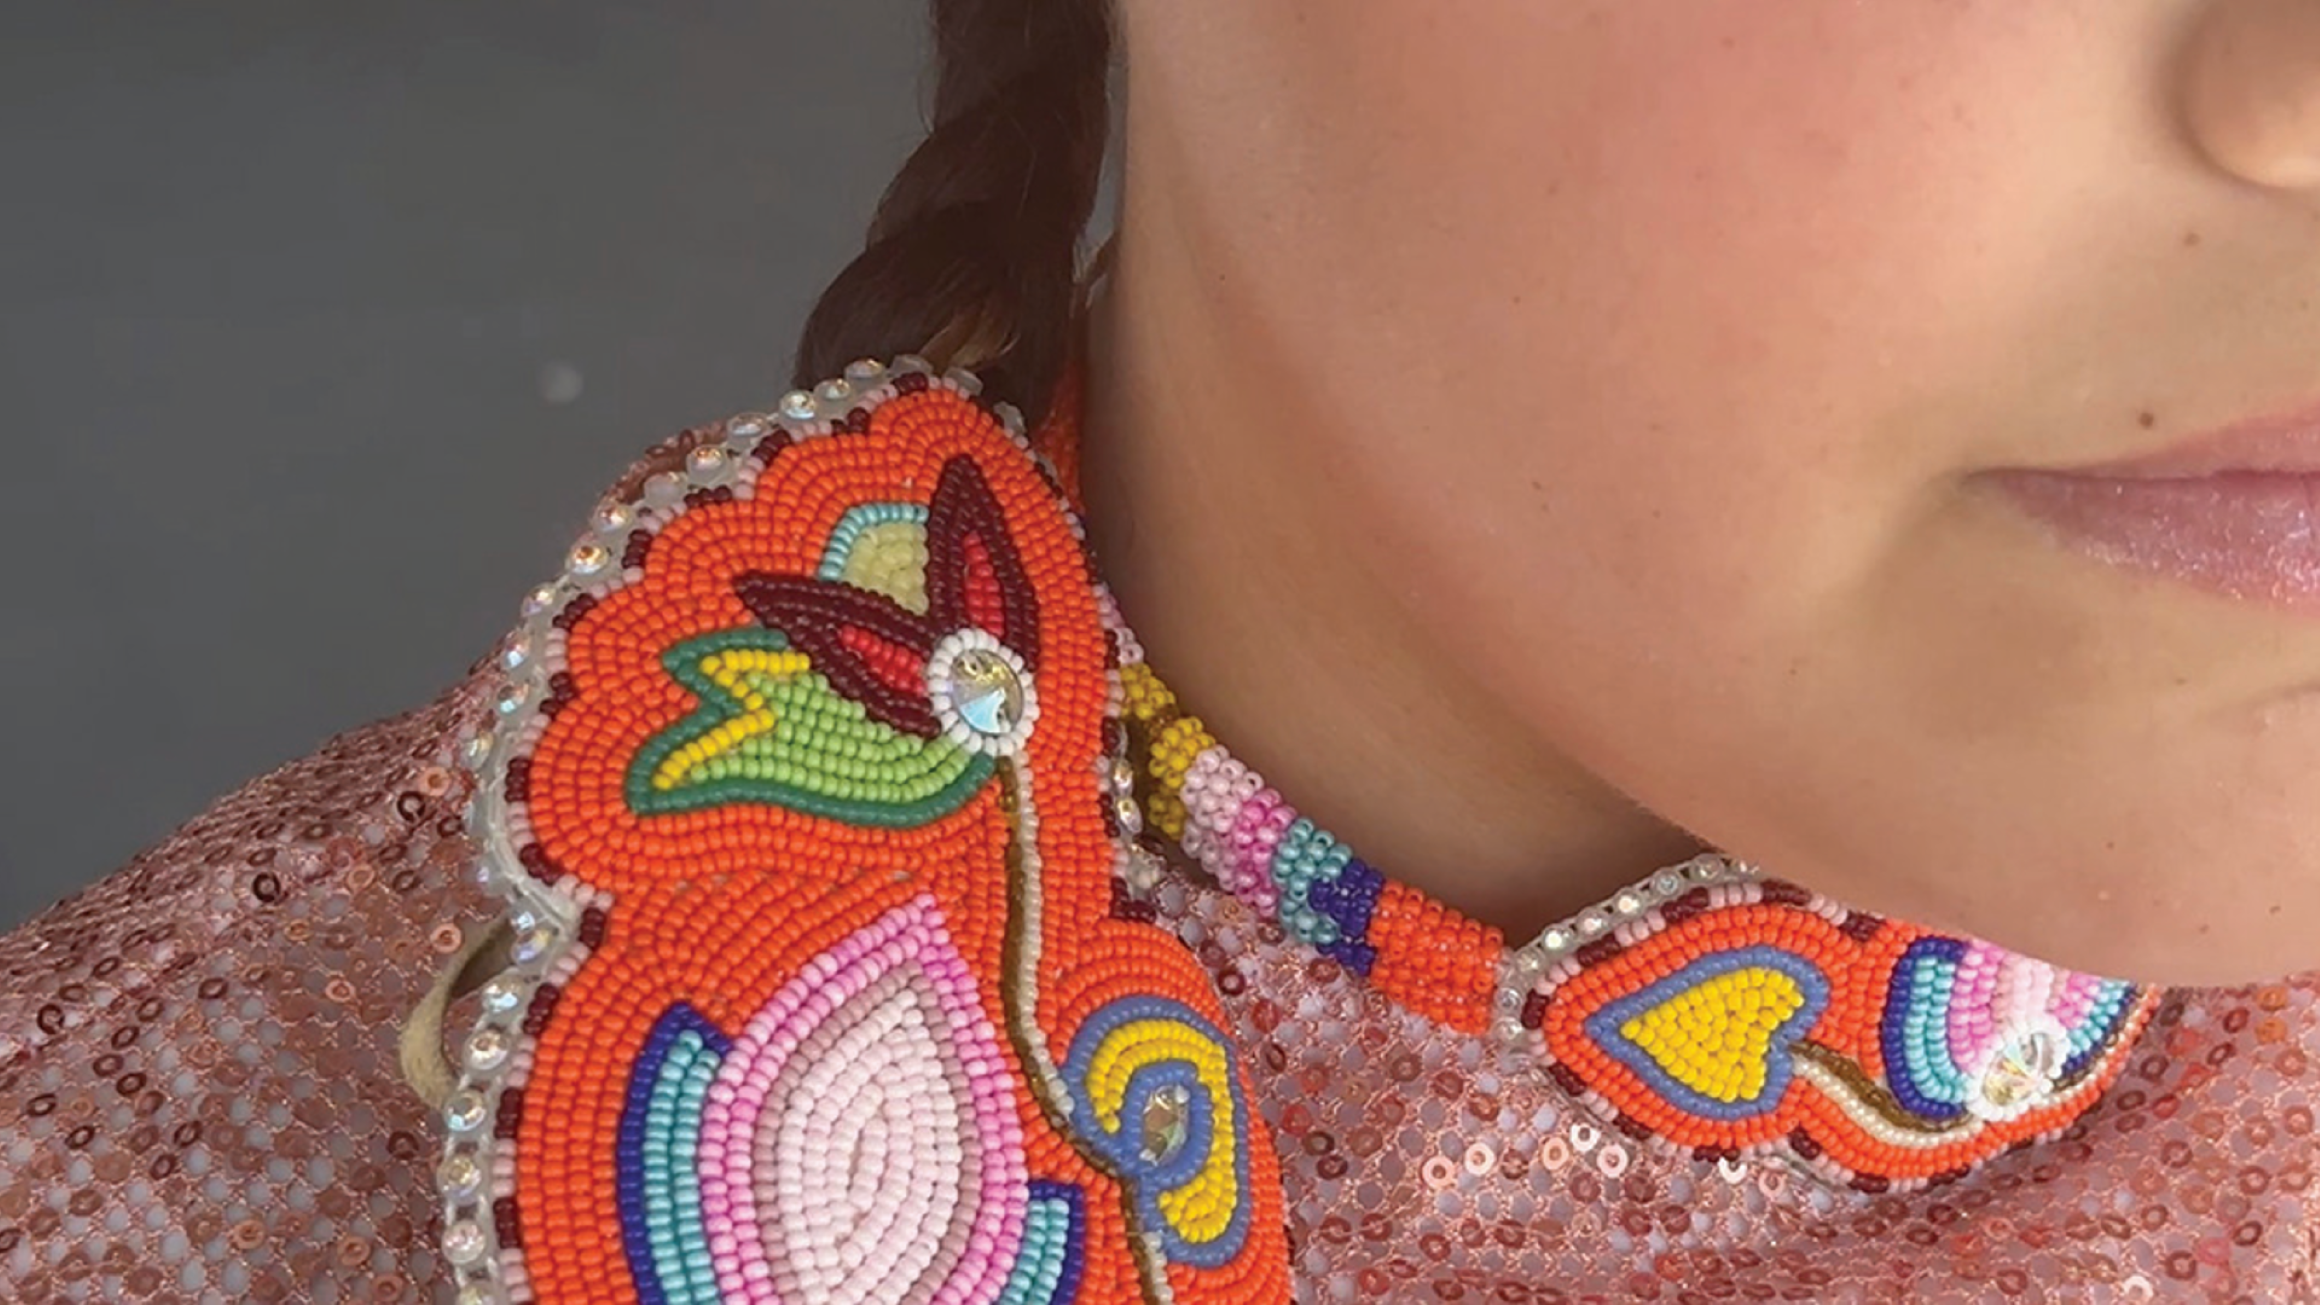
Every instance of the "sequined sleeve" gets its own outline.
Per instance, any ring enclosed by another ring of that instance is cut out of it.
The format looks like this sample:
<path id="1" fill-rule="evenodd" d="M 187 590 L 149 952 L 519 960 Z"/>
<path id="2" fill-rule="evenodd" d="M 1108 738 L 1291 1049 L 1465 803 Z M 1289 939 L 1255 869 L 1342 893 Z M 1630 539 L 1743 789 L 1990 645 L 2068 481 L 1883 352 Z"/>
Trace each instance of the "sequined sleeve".
<path id="1" fill-rule="evenodd" d="M 477 697 L 462 687 L 422 710 L 348 734 L 230 796 L 160 846 L 0 940 L 0 1298 L 11 1301 L 422 1300 L 433 1298 L 427 1156 L 433 1145 L 421 1105 L 396 1074 L 396 1028 L 444 960 L 488 915 L 465 871 L 471 859 L 461 820 L 466 793 L 448 749 Z"/>

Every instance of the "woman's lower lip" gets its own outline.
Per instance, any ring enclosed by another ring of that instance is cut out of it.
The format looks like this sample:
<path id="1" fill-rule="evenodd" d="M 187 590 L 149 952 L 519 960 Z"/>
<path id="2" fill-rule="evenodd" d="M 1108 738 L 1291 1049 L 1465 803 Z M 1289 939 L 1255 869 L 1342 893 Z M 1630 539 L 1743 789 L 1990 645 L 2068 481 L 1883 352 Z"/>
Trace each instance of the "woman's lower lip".
<path id="1" fill-rule="evenodd" d="M 2003 471 L 1984 474 L 2015 503 L 2077 550 L 2126 569 L 2173 578 L 2230 597 L 2320 613 L 2320 473 L 2230 472 L 2175 479 L 2136 479 L 2035 471 Z"/>

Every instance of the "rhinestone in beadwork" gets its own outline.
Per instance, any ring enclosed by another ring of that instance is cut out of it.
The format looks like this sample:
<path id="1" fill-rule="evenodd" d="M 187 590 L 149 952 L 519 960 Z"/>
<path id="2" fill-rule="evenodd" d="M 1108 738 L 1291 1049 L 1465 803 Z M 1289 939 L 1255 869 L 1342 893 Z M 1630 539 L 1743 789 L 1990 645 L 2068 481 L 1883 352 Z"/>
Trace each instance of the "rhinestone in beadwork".
<path id="1" fill-rule="evenodd" d="M 947 637 L 927 660 L 928 692 L 952 739 L 976 751 L 993 755 L 1008 754 L 1022 745 L 1037 717 L 1036 693 L 1022 659 L 985 630 L 970 627 Z"/>
<path id="2" fill-rule="evenodd" d="M 575 545 L 569 556 L 568 565 L 573 574 L 580 576 L 592 576 L 605 569 L 613 559 L 610 551 L 601 544 L 591 541 Z"/>
<path id="3" fill-rule="evenodd" d="M 1189 1136 L 1191 1096 L 1189 1090 L 1179 1085 L 1170 1085 L 1154 1090 L 1141 1112 L 1140 1154 L 1147 1163 L 1157 1166 L 1169 1163 L 1180 1153 Z"/>
<path id="4" fill-rule="evenodd" d="M 488 1245 L 482 1227 L 471 1221 L 458 1221 L 449 1225 L 444 1232 L 442 1243 L 446 1255 L 455 1265 L 466 1267 L 475 1264 L 488 1253 Z"/>
<path id="5" fill-rule="evenodd" d="M 488 1118 L 488 1104 L 480 1093 L 470 1090 L 463 1090 L 454 1094 L 443 1106 L 443 1118 L 447 1127 L 455 1134 L 471 1133 L 481 1128 Z"/>
<path id="6" fill-rule="evenodd" d="M 473 1073 L 490 1073 L 506 1063 L 510 1050 L 509 1040 L 505 1031 L 487 1025 L 471 1035 L 464 1049 L 466 1066 Z"/>
<path id="7" fill-rule="evenodd" d="M 444 1195 L 455 1202 L 462 1202 L 472 1199 L 481 1189 L 486 1177 L 485 1172 L 471 1152 L 457 1152 L 446 1158 L 437 1171 L 437 1182 Z"/>
<path id="8" fill-rule="evenodd" d="M 2069 1043 L 2067 1031 L 2048 1019 L 2003 1035 L 1987 1066 L 1978 1075 L 1966 1103 L 1968 1109 L 1981 1118 L 2000 1122 L 2017 1117 L 2045 1102 L 2065 1068 Z"/>

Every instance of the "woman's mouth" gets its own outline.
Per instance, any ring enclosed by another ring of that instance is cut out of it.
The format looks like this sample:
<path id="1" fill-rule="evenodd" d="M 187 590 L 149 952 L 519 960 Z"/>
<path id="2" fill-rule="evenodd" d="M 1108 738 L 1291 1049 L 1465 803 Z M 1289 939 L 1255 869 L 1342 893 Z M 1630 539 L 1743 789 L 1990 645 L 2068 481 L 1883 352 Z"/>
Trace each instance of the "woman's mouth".
<path id="1" fill-rule="evenodd" d="M 2145 455 L 2110 463 L 2062 469 L 2001 469 L 1978 474 L 2071 547 L 2113 565 L 2180 580 L 2229 597 L 2320 612 L 2320 404 L 2297 411 L 2238 423 Z"/>

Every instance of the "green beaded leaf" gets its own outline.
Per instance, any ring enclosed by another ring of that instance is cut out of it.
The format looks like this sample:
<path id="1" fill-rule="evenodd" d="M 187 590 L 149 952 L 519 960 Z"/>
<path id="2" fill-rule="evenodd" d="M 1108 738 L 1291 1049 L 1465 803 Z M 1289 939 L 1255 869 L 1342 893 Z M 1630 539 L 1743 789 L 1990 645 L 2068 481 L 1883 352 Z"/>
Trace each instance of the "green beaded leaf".
<path id="1" fill-rule="evenodd" d="M 836 691 L 778 629 L 743 628 L 690 639 L 668 650 L 662 664 L 701 703 L 696 711 L 647 742 L 628 769 L 626 788 L 630 808 L 640 815 L 677 814 L 732 804 L 773 804 L 856 825 L 896 828 L 927 824 L 962 807 L 993 773 L 992 759 L 943 737 L 919 738 L 872 718 L 862 704 Z"/>

